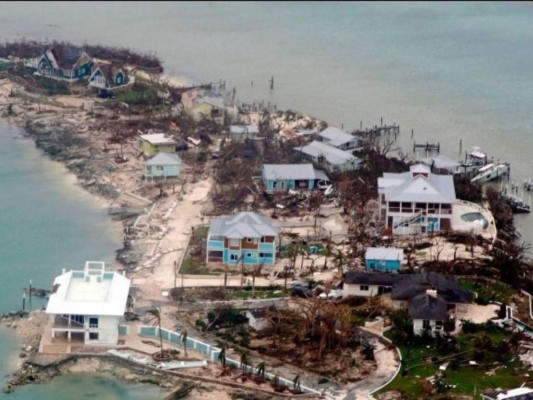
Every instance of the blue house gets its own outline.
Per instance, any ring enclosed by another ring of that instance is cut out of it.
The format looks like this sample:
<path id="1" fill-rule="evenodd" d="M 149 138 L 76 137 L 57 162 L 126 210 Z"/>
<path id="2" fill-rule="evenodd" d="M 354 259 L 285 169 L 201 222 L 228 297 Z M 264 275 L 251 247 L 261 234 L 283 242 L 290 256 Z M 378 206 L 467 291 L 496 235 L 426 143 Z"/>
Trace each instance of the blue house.
<path id="1" fill-rule="evenodd" d="M 144 169 L 144 175 L 146 179 L 153 178 L 161 178 L 165 179 L 170 178 L 177 178 L 180 173 L 180 167 L 182 162 L 180 158 L 176 154 L 166 153 L 158 153 L 146 162 Z"/>
<path id="2" fill-rule="evenodd" d="M 328 183 L 329 179 L 323 171 L 314 169 L 313 164 L 264 164 L 262 173 L 264 185 L 267 192 L 280 191 L 291 189 L 311 189 Z"/>
<path id="3" fill-rule="evenodd" d="M 365 265 L 367 270 L 388 271 L 399 271 L 404 256 L 403 249 L 398 248 L 370 247 L 366 249 L 365 256 Z"/>
<path id="4" fill-rule="evenodd" d="M 62 80 L 72 82 L 80 80 L 91 75 L 92 66 L 94 65 L 92 58 L 84 51 L 76 47 L 63 44 L 58 44 L 53 47 L 45 51 L 38 61 L 36 75 L 58 80 Z"/>
<path id="5" fill-rule="evenodd" d="M 206 263 L 221 263 L 234 266 L 241 265 L 273 265 L 275 261 L 277 244 L 276 243 L 279 234 L 279 230 L 270 219 L 252 212 L 242 212 L 234 216 L 218 218 L 212 220 L 210 226 L 207 239 L 207 248 Z"/>
<path id="6" fill-rule="evenodd" d="M 98 63 L 89 78 L 89 86 L 97 89 L 102 92 L 111 92 L 126 85 L 130 82 L 126 73 L 119 66 L 108 63 Z"/>

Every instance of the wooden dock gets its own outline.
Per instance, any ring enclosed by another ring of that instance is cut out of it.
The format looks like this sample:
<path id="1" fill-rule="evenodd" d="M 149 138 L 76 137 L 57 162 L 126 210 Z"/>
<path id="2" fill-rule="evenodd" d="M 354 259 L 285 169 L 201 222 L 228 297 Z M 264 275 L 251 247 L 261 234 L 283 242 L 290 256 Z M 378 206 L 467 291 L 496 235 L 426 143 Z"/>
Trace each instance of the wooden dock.
<path id="1" fill-rule="evenodd" d="M 431 152 L 435 152 L 440 153 L 440 143 L 435 144 L 433 143 L 425 142 L 427 143 L 416 143 L 416 141 L 413 145 L 413 152 L 416 152 L 417 149 L 423 149 L 427 153 Z"/>
<path id="2" fill-rule="evenodd" d="M 400 132 L 400 126 L 395 124 L 389 125 L 375 126 L 370 128 L 360 129 L 353 132 L 354 135 L 364 137 L 374 138 L 383 136 L 387 136 L 394 135 L 395 139 Z"/>

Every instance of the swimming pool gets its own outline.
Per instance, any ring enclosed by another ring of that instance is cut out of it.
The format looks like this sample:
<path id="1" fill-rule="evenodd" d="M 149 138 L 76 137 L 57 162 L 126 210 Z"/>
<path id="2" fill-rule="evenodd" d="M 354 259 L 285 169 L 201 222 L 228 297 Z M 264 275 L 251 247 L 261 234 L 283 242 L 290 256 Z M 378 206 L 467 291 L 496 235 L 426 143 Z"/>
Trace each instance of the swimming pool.
<path id="1" fill-rule="evenodd" d="M 479 212 L 469 212 L 471 213 L 466 213 L 460 216 L 462 220 L 467 222 L 482 221 L 483 225 L 483 229 L 487 229 L 489 225 L 489 223 L 485 217 Z"/>

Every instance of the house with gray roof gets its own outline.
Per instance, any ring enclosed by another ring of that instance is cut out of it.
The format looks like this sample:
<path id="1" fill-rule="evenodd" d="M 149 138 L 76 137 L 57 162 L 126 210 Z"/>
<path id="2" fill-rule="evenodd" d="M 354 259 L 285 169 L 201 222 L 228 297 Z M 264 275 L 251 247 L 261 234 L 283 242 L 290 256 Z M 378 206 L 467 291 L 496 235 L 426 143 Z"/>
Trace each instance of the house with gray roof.
<path id="1" fill-rule="evenodd" d="M 382 178 L 378 178 L 378 189 L 381 207 L 380 217 L 385 223 L 386 227 L 390 229 L 394 235 L 405 235 L 439 231 L 451 229 L 451 220 L 453 209 L 453 204 L 456 200 L 453 176 L 449 175 L 439 175 L 431 173 L 431 168 L 423 164 L 418 164 L 410 167 L 410 172 L 398 173 L 384 173 Z"/>
<path id="2" fill-rule="evenodd" d="M 428 329 L 431 334 L 442 331 L 447 320 L 454 321 L 459 306 L 464 313 L 473 300 L 473 296 L 468 290 L 461 288 L 458 282 L 452 277 L 430 272 L 417 274 L 394 274 L 378 272 L 370 273 L 348 272 L 344 276 L 343 297 L 354 296 L 369 297 L 389 293 L 394 309 L 406 309 L 413 321 L 413 332 L 417 335 Z"/>
<path id="3" fill-rule="evenodd" d="M 319 135 L 323 143 L 332 146 L 341 150 L 346 151 L 353 150 L 360 147 L 360 138 L 356 137 L 345 131 L 335 127 L 328 127 L 320 132 Z"/>
<path id="4" fill-rule="evenodd" d="M 308 158 L 312 160 L 316 165 L 325 169 L 330 172 L 340 172 L 357 169 L 361 161 L 360 159 L 356 157 L 348 151 L 344 151 L 319 141 L 312 141 L 311 143 L 298 147 L 294 148 L 294 150 L 304 154 Z"/>
<path id="5" fill-rule="evenodd" d="M 207 239 L 207 248 L 206 263 L 223 263 L 231 266 L 244 265 L 274 265 L 277 247 L 277 241 L 280 230 L 271 219 L 252 212 L 241 212 L 236 215 L 228 217 L 215 218 L 211 222 Z"/>
<path id="6" fill-rule="evenodd" d="M 144 166 L 144 176 L 146 179 L 163 178 L 161 179 L 173 178 L 177 178 L 180 173 L 180 169 L 182 161 L 178 155 L 173 153 L 158 153 L 146 162 Z"/>
<path id="7" fill-rule="evenodd" d="M 262 171 L 263 183 L 267 192 L 282 191 L 290 189 L 313 189 L 317 187 L 317 183 L 326 183 L 330 181 L 324 171 L 315 169 L 312 164 L 264 164 Z"/>

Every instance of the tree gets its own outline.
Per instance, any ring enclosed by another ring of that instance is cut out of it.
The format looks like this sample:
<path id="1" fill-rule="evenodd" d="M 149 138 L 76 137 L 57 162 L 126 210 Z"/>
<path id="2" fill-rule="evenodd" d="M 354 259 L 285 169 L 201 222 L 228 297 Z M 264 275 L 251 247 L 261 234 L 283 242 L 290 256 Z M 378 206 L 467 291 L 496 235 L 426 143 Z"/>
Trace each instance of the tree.
<path id="1" fill-rule="evenodd" d="M 184 349 L 185 357 L 188 357 L 187 350 L 187 342 L 188 334 L 187 330 L 184 330 L 181 332 L 180 339 L 183 345 Z"/>
<path id="2" fill-rule="evenodd" d="M 243 351 L 241 354 L 240 359 L 241 369 L 243 374 L 245 374 L 247 371 L 249 359 L 247 351 Z"/>
<path id="3" fill-rule="evenodd" d="M 161 309 L 154 306 L 146 311 L 151 316 L 150 321 L 152 324 L 152 326 L 157 327 L 159 333 L 160 345 L 160 353 L 162 358 L 163 356 L 163 343 L 161 327 Z"/>
<path id="4" fill-rule="evenodd" d="M 219 344 L 220 350 L 221 350 L 219 354 L 218 359 L 221 363 L 223 370 L 226 366 L 226 346 L 223 344 Z"/>
<path id="5" fill-rule="evenodd" d="M 266 378 L 265 377 L 265 369 L 266 367 L 265 362 L 260 362 L 256 367 L 256 375 L 262 379 Z"/>

